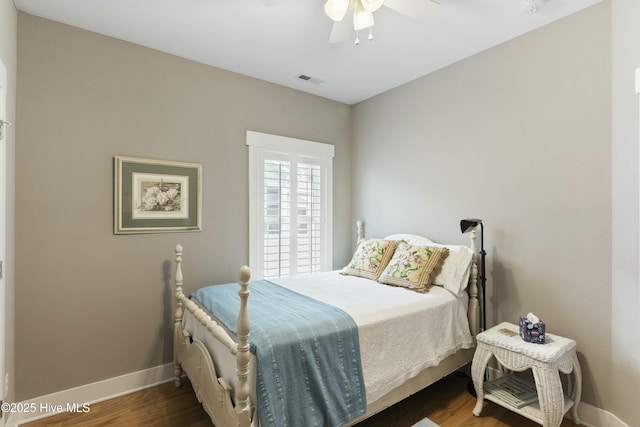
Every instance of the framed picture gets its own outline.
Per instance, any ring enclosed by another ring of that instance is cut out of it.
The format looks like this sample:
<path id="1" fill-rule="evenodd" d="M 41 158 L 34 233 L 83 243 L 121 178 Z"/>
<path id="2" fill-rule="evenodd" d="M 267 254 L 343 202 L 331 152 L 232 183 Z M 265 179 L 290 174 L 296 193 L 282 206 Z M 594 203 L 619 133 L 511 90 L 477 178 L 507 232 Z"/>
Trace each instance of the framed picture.
<path id="1" fill-rule="evenodd" d="M 154 233 L 188 231 L 201 231 L 202 187 L 202 164 L 117 156 L 114 159 L 114 234 Z"/>

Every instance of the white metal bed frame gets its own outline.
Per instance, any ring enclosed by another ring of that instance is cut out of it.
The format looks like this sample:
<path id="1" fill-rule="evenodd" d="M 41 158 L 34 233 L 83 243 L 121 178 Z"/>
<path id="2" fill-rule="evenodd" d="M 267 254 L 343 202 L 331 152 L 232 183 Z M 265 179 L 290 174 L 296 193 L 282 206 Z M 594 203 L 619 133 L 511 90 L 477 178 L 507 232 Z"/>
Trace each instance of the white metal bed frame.
<path id="1" fill-rule="evenodd" d="M 237 327 L 238 333 L 236 338 L 232 336 L 200 307 L 184 295 L 182 288 L 183 281 L 182 262 L 183 247 L 178 244 L 175 249 L 176 258 L 175 289 L 176 308 L 174 322 L 174 367 L 176 388 L 182 385 L 182 371 L 188 376 L 198 400 L 209 415 L 214 425 L 221 427 L 257 427 L 259 423 L 254 402 L 250 402 L 250 393 L 248 380 L 250 356 L 249 349 L 250 320 L 247 308 L 247 301 L 249 294 L 250 269 L 244 265 L 240 270 L 239 277 L 241 306 L 239 311 Z M 418 375 L 392 390 L 381 398 L 368 405 L 366 414 L 350 422 L 346 426 L 351 426 L 373 415 L 419 391 L 472 361 L 474 349 L 463 349 L 446 358 L 436 366 L 427 368 Z M 183 329 L 182 324 L 184 310 L 188 311 L 221 343 L 236 357 L 237 369 L 237 385 L 233 399 L 231 395 L 232 390 L 228 382 L 218 375 L 209 352 L 203 343 L 192 338 L 189 332 Z M 470 246 L 473 252 L 472 266 L 467 290 L 469 295 L 468 315 L 470 330 L 474 338 L 479 332 L 479 310 L 477 280 L 478 275 L 476 242 L 476 229 L 470 232 Z M 364 236 L 364 224 L 358 220 L 357 225 L 358 241 Z"/>

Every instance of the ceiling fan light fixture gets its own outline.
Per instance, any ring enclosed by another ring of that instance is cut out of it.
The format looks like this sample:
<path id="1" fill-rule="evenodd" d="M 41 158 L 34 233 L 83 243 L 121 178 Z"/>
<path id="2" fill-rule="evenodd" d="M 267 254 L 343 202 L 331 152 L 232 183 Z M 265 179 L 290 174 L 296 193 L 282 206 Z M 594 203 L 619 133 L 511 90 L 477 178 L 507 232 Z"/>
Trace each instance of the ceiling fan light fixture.
<path id="1" fill-rule="evenodd" d="M 392 10 L 401 14 L 417 20 L 423 19 L 436 9 L 439 4 L 437 0 L 326 0 L 324 7 L 326 15 L 334 21 L 329 38 L 329 43 L 339 43 L 347 40 L 352 30 L 356 32 L 355 44 L 359 44 L 359 38 L 358 31 L 369 28 L 368 40 L 373 40 L 372 28 L 374 24 L 373 13 L 379 10 L 384 6 Z M 348 14 L 353 16 L 352 22 L 353 26 L 351 31 L 349 21 L 343 18 Z M 535 1 L 539 3 L 546 0 L 518 0 L 521 1 Z"/>
<path id="2" fill-rule="evenodd" d="M 384 0 L 360 0 L 360 2 L 364 10 L 371 13 L 375 12 L 381 8 L 384 2 Z"/>
<path id="3" fill-rule="evenodd" d="M 327 16 L 331 19 L 336 22 L 341 21 L 345 16 L 349 8 L 350 0 L 327 0 L 324 7 L 325 12 Z"/>

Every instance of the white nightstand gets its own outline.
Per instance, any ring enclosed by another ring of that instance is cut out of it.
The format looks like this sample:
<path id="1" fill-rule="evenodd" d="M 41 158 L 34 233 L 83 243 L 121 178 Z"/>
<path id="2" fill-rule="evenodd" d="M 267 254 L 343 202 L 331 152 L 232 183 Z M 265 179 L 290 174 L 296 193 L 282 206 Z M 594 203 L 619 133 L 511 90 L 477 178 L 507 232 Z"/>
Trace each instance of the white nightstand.
<path id="1" fill-rule="evenodd" d="M 472 377 L 477 396 L 477 402 L 472 414 L 480 416 L 485 398 L 547 427 L 559 427 L 564 416 L 570 409 L 574 423 L 581 424 L 578 414 L 578 406 L 580 401 L 582 380 L 581 370 L 576 353 L 576 341 L 551 334 L 545 334 L 545 344 L 526 343 L 518 333 L 519 327 L 513 323 L 504 322 L 477 335 L 477 345 L 472 364 Z M 509 370 L 516 371 L 532 370 L 538 395 L 538 401 L 518 409 L 490 393 L 484 394 L 483 379 L 487 363 L 493 355 L 501 365 Z M 559 372 L 568 374 L 568 395 L 564 394 Z M 517 333 L 513 337 L 500 332 L 501 328 Z"/>

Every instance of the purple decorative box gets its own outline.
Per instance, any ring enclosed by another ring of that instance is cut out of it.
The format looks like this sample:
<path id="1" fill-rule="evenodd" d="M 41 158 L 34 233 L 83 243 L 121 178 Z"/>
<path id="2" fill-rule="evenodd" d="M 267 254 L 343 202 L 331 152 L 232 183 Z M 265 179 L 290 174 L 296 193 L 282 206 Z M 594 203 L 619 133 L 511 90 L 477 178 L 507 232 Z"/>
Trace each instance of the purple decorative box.
<path id="1" fill-rule="evenodd" d="M 545 344 L 545 323 L 541 321 L 537 323 L 532 323 L 525 317 L 520 317 L 520 335 L 523 340 L 529 342 L 534 343 Z"/>

